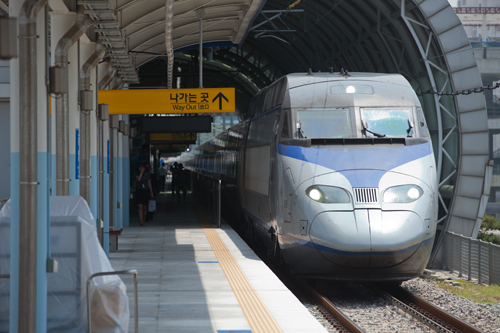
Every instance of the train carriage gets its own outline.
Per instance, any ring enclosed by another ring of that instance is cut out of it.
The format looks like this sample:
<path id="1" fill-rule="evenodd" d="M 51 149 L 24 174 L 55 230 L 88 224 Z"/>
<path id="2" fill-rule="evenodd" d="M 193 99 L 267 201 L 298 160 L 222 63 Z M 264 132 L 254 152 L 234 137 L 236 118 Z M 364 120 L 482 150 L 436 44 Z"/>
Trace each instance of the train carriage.
<path id="1" fill-rule="evenodd" d="M 436 171 L 432 144 L 418 98 L 407 80 L 399 74 L 347 73 L 289 74 L 258 93 L 251 102 L 247 119 L 197 148 L 193 154 L 186 154 L 181 157 L 192 171 L 213 174 L 222 178 L 226 190 L 225 200 L 235 199 L 233 205 L 241 210 L 245 222 L 260 235 L 266 245 L 280 255 L 294 274 L 305 277 L 347 280 L 380 281 L 400 281 L 418 276 L 427 264 L 435 235 L 437 212 L 437 188 Z M 205 163 L 191 163 L 200 157 Z"/>

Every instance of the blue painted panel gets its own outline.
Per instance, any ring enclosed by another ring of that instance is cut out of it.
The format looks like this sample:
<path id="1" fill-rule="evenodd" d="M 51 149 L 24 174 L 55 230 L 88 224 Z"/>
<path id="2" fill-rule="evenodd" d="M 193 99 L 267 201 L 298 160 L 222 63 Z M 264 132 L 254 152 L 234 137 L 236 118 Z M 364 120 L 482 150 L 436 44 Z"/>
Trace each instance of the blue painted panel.
<path id="1" fill-rule="evenodd" d="M 198 261 L 198 263 L 220 263 L 217 261 Z"/>
<path id="2" fill-rule="evenodd" d="M 51 171 L 50 169 L 51 175 L 51 195 L 56 196 L 57 194 L 57 190 L 56 181 L 57 177 L 56 172 L 56 156 L 54 153 L 52 156 L 51 167 Z"/>
<path id="3" fill-rule="evenodd" d="M 104 230 L 103 237 L 103 247 L 106 254 L 109 258 L 109 224 L 110 226 L 109 219 L 109 168 L 108 172 L 104 172 L 103 182 L 104 180 L 103 189 L 103 212 L 104 216 L 102 217 L 103 221 L 103 226 Z M 103 164 L 107 162 L 109 167 L 109 160 L 103 158 Z M 105 168 L 105 165 L 102 166 Z"/>
<path id="4" fill-rule="evenodd" d="M 49 210 L 49 184 L 50 180 L 48 176 L 49 174 L 48 166 L 49 154 L 45 152 L 39 152 L 37 155 L 37 177 L 39 184 L 37 187 L 37 260 L 36 303 L 36 326 L 37 332 L 47 332 L 47 274 L 46 270 L 47 264 L 47 260 L 49 253 L 50 225 Z"/>
<path id="5" fill-rule="evenodd" d="M 117 157 L 113 157 L 113 165 L 114 171 L 112 175 L 113 177 L 113 200 L 112 204 L 113 212 L 113 227 L 116 229 L 121 229 L 120 224 L 121 224 L 119 220 L 120 216 L 119 209 L 117 208 L 117 204 L 119 199 L 118 190 L 119 186 L 118 182 L 119 180 L 118 175 L 119 171 L 118 164 L 118 159 Z"/>
<path id="6" fill-rule="evenodd" d="M 76 176 L 75 172 L 76 168 L 76 157 L 74 154 L 70 154 L 69 159 L 69 169 L 70 167 L 69 177 L 71 180 L 69 183 L 69 195 L 72 196 L 78 196 L 80 195 L 79 186 L 79 180 L 75 178 Z"/>
<path id="7" fill-rule="evenodd" d="M 91 156 L 91 168 L 90 191 L 90 208 L 93 215 L 97 221 L 98 215 L 98 161 L 98 157 L 96 156 Z"/>
<path id="8" fill-rule="evenodd" d="M 109 167 L 110 165 L 109 164 L 110 148 L 110 143 L 108 139 L 107 144 L 107 164 L 106 168 L 108 175 L 110 170 Z"/>
<path id="9" fill-rule="evenodd" d="M 75 131 L 75 139 L 76 137 L 75 146 L 75 179 L 79 179 L 80 167 L 80 154 L 79 135 L 79 130 L 78 127 Z"/>

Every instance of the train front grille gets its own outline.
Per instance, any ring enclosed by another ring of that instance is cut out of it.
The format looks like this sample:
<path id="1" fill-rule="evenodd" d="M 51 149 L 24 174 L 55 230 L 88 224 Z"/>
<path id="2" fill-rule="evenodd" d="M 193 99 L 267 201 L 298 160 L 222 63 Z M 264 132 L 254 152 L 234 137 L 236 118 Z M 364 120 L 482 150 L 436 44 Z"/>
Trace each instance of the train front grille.
<path id="1" fill-rule="evenodd" d="M 356 203 L 377 203 L 378 201 L 378 188 L 353 188 Z"/>

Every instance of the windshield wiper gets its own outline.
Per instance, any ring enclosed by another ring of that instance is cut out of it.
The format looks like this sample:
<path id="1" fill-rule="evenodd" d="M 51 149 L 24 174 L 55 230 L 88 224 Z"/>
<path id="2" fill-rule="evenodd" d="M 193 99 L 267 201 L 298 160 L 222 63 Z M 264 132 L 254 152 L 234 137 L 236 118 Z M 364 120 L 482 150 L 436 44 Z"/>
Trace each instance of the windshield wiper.
<path id="1" fill-rule="evenodd" d="M 365 128 L 365 131 L 370 133 L 377 137 L 381 138 L 382 137 L 386 137 L 386 135 L 385 134 L 381 134 L 374 132 L 371 131 Z"/>
<path id="2" fill-rule="evenodd" d="M 366 122 L 364 121 L 362 121 L 363 129 L 366 132 L 368 132 L 379 138 L 386 137 L 386 135 L 385 134 L 381 134 L 368 130 L 368 126 Z"/>
<path id="3" fill-rule="evenodd" d="M 413 122 L 409 119 L 408 118 L 408 123 L 409 127 L 408 134 L 407 136 L 409 137 L 413 137 L 414 131 L 414 127 Z"/>
<path id="4" fill-rule="evenodd" d="M 304 133 L 301 128 L 301 123 L 299 122 L 296 123 L 296 127 L 298 130 L 298 134 L 299 138 L 307 138 L 304 134 Z"/>

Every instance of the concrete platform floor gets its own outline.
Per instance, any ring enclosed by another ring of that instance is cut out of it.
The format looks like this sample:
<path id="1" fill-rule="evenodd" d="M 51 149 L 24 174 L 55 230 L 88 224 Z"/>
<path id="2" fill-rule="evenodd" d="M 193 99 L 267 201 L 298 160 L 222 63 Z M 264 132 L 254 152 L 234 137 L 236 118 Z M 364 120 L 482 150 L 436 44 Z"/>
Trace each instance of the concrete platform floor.
<path id="1" fill-rule="evenodd" d="M 172 199 L 170 194 L 162 193 L 157 199 L 159 203 L 159 211 L 155 213 L 153 221 L 147 223 L 147 227 L 140 227 L 138 215 L 131 215 L 129 228 L 125 228 L 118 242 L 118 252 L 110 253 L 110 260 L 114 270 L 138 269 L 139 332 L 183 332 L 196 333 L 252 332 L 249 324 L 194 212 L 194 204 L 188 194 L 188 201 L 177 202 Z M 223 224 L 222 228 L 217 230 L 218 234 L 283 332 L 327 332 L 310 313 L 253 252 L 239 236 L 228 225 Z M 129 332 L 134 332 L 133 303 L 133 276 L 122 276 L 126 284 L 130 307 L 130 319 Z"/>

